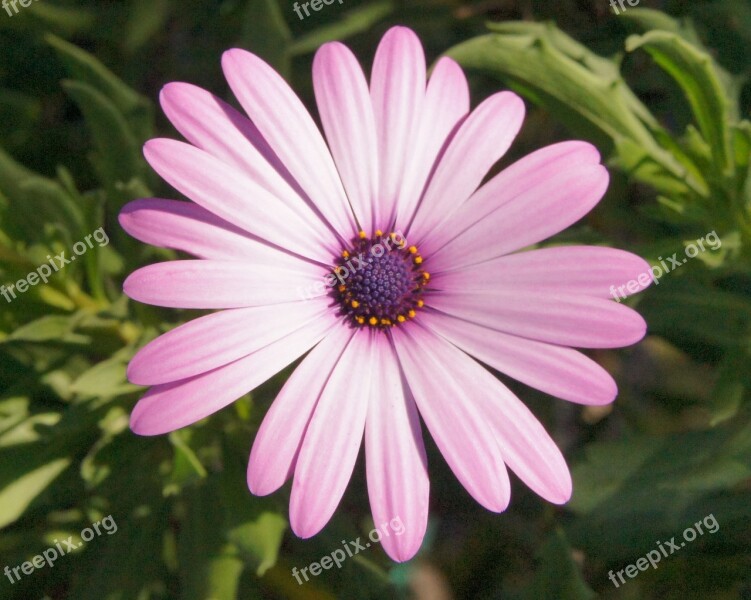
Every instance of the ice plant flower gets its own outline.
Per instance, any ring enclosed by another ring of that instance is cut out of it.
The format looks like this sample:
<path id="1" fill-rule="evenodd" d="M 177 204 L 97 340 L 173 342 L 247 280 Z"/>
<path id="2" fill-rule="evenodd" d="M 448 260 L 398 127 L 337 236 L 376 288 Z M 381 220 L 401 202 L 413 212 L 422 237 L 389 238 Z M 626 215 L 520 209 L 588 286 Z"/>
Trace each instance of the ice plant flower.
<path id="1" fill-rule="evenodd" d="M 483 183 L 491 167 L 503 156 L 522 125 L 525 104 L 512 92 L 495 93 L 470 111 L 468 85 L 460 67 L 449 58 L 439 59 L 428 81 L 422 47 L 414 32 L 399 26 L 387 32 L 378 47 L 369 83 L 353 54 L 339 42 L 324 44 L 312 64 L 314 89 L 325 138 L 295 93 L 269 65 L 249 52 L 233 48 L 223 55 L 223 71 L 247 117 L 207 91 L 185 83 L 170 83 L 160 93 L 163 111 L 188 142 L 155 138 L 145 145 L 146 160 L 170 185 L 194 202 L 154 198 L 136 200 L 119 215 L 123 228 L 142 242 L 189 252 L 197 259 L 164 262 L 139 269 L 128 277 L 123 288 L 132 299 L 159 306 L 218 310 L 165 333 L 142 348 L 128 365 L 129 380 L 150 388 L 132 411 L 131 429 L 139 435 L 156 435 L 187 426 L 221 409 L 303 356 L 266 414 L 251 450 L 247 478 L 252 494 L 270 495 L 292 477 L 290 520 L 293 531 L 303 539 L 318 533 L 332 516 L 346 488 L 364 438 L 368 494 L 376 525 L 400 517 L 405 534 L 381 539 L 385 551 L 398 562 L 411 558 L 419 549 L 428 520 L 429 480 L 420 417 L 454 474 L 476 501 L 491 511 L 504 511 L 510 500 L 509 468 L 537 494 L 555 504 L 568 501 L 573 486 L 562 452 L 530 411 L 486 366 L 539 390 L 575 403 L 598 405 L 612 402 L 617 392 L 613 379 L 601 366 L 574 348 L 614 348 L 633 344 L 645 335 L 645 322 L 635 311 L 610 299 L 609 289 L 650 270 L 644 261 L 628 252 L 602 247 L 556 247 L 523 251 L 578 221 L 598 203 L 608 186 L 608 174 L 593 146 L 577 141 L 554 144 L 526 156 Z"/>

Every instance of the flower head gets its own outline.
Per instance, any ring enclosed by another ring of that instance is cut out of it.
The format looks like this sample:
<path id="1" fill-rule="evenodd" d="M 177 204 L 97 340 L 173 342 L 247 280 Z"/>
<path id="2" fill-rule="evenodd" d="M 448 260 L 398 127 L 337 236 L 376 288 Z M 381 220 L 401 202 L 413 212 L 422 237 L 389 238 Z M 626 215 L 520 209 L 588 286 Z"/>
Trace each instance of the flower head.
<path id="1" fill-rule="evenodd" d="M 141 435 L 161 434 L 194 423 L 247 393 L 305 354 L 265 416 L 252 448 L 247 481 L 253 494 L 272 494 L 292 475 L 290 521 L 297 536 L 310 537 L 326 525 L 343 495 L 364 437 L 368 490 L 375 524 L 401 518 L 405 533 L 381 539 L 386 552 L 396 560 L 409 560 L 419 549 L 428 519 L 429 478 L 420 417 L 458 480 L 483 507 L 502 512 L 511 499 L 507 466 L 533 490 L 554 504 L 569 500 L 572 480 L 560 450 L 530 411 L 485 365 L 546 393 L 580 404 L 605 404 L 615 399 L 616 385 L 606 370 L 574 348 L 615 348 L 641 340 L 647 327 L 636 311 L 609 299 L 610 288 L 649 270 L 645 262 L 630 253 L 602 247 L 559 247 L 518 252 L 572 225 L 596 205 L 608 186 L 608 175 L 595 148 L 585 142 L 561 142 L 528 155 L 482 183 L 492 166 L 503 156 L 523 123 L 524 104 L 514 93 L 497 92 L 470 112 L 468 86 L 460 67 L 448 57 L 438 60 L 427 84 L 423 50 L 414 32 L 398 26 L 387 32 L 378 47 L 369 83 L 351 51 L 336 41 L 320 48 L 313 63 L 313 82 L 325 139 L 299 99 L 280 76 L 257 56 L 235 48 L 223 56 L 224 72 L 247 117 L 204 90 L 182 82 L 167 85 L 160 96 L 164 112 L 189 143 L 159 138 L 146 143 L 145 155 L 154 170 L 193 203 L 153 198 L 132 202 L 121 212 L 120 222 L 131 235 L 147 243 L 186 251 L 198 258 L 151 265 L 132 273 L 123 286 L 132 299 L 160 306 L 222 310 L 188 322 L 150 342 L 134 356 L 127 373 L 132 382 L 151 387 L 133 410 L 130 427 Z"/>

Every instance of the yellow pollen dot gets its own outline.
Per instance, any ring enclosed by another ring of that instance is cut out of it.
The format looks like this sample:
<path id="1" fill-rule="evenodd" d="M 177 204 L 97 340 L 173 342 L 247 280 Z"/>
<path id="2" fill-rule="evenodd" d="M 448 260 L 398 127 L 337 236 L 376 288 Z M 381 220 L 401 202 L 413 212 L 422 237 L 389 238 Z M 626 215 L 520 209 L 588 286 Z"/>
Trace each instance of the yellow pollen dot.
<path id="1" fill-rule="evenodd" d="M 378 321 L 376 317 L 371 317 L 368 322 L 369 322 L 370 325 L 373 326 L 377 325 Z"/>
<path id="2" fill-rule="evenodd" d="M 382 319 L 381 320 L 381 324 L 384 325 L 390 325 L 392 324 L 390 319 L 384 318 Z"/>
<path id="3" fill-rule="evenodd" d="M 358 234 L 360 239 L 365 239 L 367 236 L 366 232 L 361 230 Z"/>
<path id="4" fill-rule="evenodd" d="M 342 293 L 346 290 L 346 286 L 345 285 L 341 285 L 338 287 L 338 291 L 341 293 Z"/>
<path id="5" fill-rule="evenodd" d="M 418 250 L 416 246 L 415 247 L 414 245 L 409 247 L 409 252 L 412 254 L 417 254 Z"/>
<path id="6" fill-rule="evenodd" d="M 409 318 L 415 318 L 416 314 L 415 310 L 412 309 L 408 311 L 408 314 Z"/>
<path id="7" fill-rule="evenodd" d="M 364 324 L 365 320 L 366 319 L 362 316 L 358 316 L 357 318 L 356 316 L 356 320 L 360 325 Z"/>
<path id="8" fill-rule="evenodd" d="M 417 306 L 420 308 L 424 307 L 424 301 L 422 300 L 418 300 L 417 302 Z"/>
<path id="9" fill-rule="evenodd" d="M 347 258 L 351 255 L 350 254 L 347 250 L 343 250 L 342 252 L 342 256 L 345 258 Z"/>
<path id="10" fill-rule="evenodd" d="M 358 308 L 360 304 L 357 300 L 352 300 L 351 304 L 352 308 Z"/>
<path id="11" fill-rule="evenodd" d="M 425 280 L 429 280 L 430 278 L 430 274 L 427 272 L 425 272 L 423 273 L 423 277 Z"/>
<path id="12" fill-rule="evenodd" d="M 383 234 L 384 233 L 380 230 L 376 230 L 375 232 L 375 236 L 377 237 L 381 237 Z"/>
<path id="13" fill-rule="evenodd" d="M 421 256 L 416 256 L 414 260 L 414 263 L 419 265 L 420 264 L 424 261 L 423 260 Z"/>
<path id="14" fill-rule="evenodd" d="M 406 319 L 403 315 L 399 315 L 397 318 L 398 322 L 402 323 L 406 321 Z"/>

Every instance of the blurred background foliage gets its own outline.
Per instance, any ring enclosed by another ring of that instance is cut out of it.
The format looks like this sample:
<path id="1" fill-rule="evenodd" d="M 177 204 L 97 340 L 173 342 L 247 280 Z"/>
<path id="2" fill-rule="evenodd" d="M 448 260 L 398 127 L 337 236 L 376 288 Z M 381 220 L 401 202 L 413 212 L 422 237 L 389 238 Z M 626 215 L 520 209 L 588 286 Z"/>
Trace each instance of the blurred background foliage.
<path id="1" fill-rule="evenodd" d="M 751 598 L 751 228 L 750 125 L 751 3 L 743 0 L 642 2 L 616 16 L 606 0 L 344 0 L 300 21 L 286 0 L 167 0 L 80 1 L 38 0 L 11 17 L 0 11 L 0 283 L 12 283 L 103 225 L 111 241 L 12 301 L 0 300 L 0 567 L 17 565 L 110 513 L 118 525 L 117 534 L 96 539 L 14 584 L 0 578 L 1 598 L 101 599 L 394 598 Z M 280 70 L 313 109 L 310 70 L 313 50 L 328 39 L 346 40 L 368 68 L 382 32 L 398 22 L 418 31 L 430 61 L 447 52 L 469 70 L 474 104 L 500 88 L 514 88 L 527 99 L 529 117 L 505 164 L 542 145 L 573 137 L 591 140 L 599 146 L 614 176 L 607 196 L 587 219 L 550 242 L 607 244 L 632 250 L 655 264 L 712 231 L 722 238 L 722 249 L 702 253 L 633 301 L 649 322 L 650 336 L 633 348 L 591 354 L 617 378 L 621 394 L 611 407 L 577 407 L 510 382 L 561 444 L 574 471 L 575 495 L 566 507 L 549 506 L 515 480 L 511 507 L 504 515 L 489 514 L 468 497 L 431 444 L 428 448 L 432 483 L 430 528 L 419 557 L 407 564 L 394 564 L 376 547 L 300 587 L 290 574 L 372 529 L 361 462 L 337 514 L 322 534 L 306 542 L 293 537 L 287 526 L 288 489 L 266 499 L 252 498 L 245 486 L 245 466 L 253 435 L 287 373 L 282 373 L 239 402 L 191 428 L 158 438 L 139 438 L 128 431 L 128 414 L 142 391 L 125 380 L 125 366 L 137 347 L 196 314 L 132 304 L 121 293 L 122 278 L 137 266 L 177 256 L 130 240 L 117 225 L 118 210 L 128 200 L 153 194 L 175 197 L 149 170 L 139 148 L 156 134 L 178 137 L 154 104 L 162 84 L 187 80 L 228 98 L 219 63 L 222 50 L 236 45 L 258 53 Z M 616 590 L 607 577 L 711 513 L 721 526 Z"/>

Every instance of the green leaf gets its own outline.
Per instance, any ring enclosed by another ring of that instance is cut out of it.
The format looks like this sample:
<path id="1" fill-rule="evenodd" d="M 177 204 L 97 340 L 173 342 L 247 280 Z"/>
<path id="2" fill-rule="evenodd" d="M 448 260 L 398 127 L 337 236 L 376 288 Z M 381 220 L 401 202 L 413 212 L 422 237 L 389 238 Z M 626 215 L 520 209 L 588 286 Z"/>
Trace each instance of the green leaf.
<path id="1" fill-rule="evenodd" d="M 324 43 L 336 40 L 344 40 L 362 32 L 369 30 L 388 16 L 396 9 L 393 0 L 384 0 L 375 2 L 347 11 L 339 21 L 322 26 L 295 40 L 292 44 L 289 51 L 292 56 L 307 54 L 313 52 Z"/>
<path id="2" fill-rule="evenodd" d="M 696 285 L 671 285 L 667 288 L 664 279 L 639 303 L 639 310 L 649 324 L 650 333 L 663 336 L 679 344 L 687 340 L 695 342 L 713 344 L 720 346 L 742 346 L 747 344 L 751 338 L 751 303 L 744 296 Z"/>
<path id="3" fill-rule="evenodd" d="M 567 530 L 570 540 L 604 559 L 630 559 L 640 554 L 662 535 L 672 535 L 686 527 L 685 523 L 704 514 L 695 514 L 691 509 L 696 503 L 735 488 L 751 477 L 751 422 L 746 415 L 725 425 L 704 431 L 693 431 L 660 437 L 633 433 L 620 440 L 589 444 L 585 451 L 585 458 L 574 466 L 572 473 L 574 480 L 574 494 L 567 507 L 580 517 Z"/>
<path id="4" fill-rule="evenodd" d="M 30 470 L 19 472 L 12 481 L 4 481 L 8 475 L 7 464 L 9 458 L 6 454 L 3 458 L 3 471 L 0 475 L 0 505 L 4 508 L 0 513 L 0 529 L 14 522 L 22 516 L 33 500 L 43 492 L 71 463 L 70 458 L 59 458 L 35 467 Z M 17 463 L 12 466 L 13 471 L 19 471 Z"/>
<path id="5" fill-rule="evenodd" d="M 548 538 L 539 551 L 537 558 L 540 564 L 535 574 L 533 583 L 524 595 L 531 600 L 582 600 L 595 598 L 596 594 L 587 585 L 573 556 L 573 551 L 568 542 L 564 532 L 560 529 L 556 529 Z"/>
<path id="6" fill-rule="evenodd" d="M 97 152 L 94 162 L 103 185 L 112 188 L 119 182 L 126 182 L 140 175 L 142 170 L 142 163 L 140 155 L 140 146 L 124 118 L 115 105 L 102 94 L 88 84 L 72 81 L 64 81 L 63 87 L 68 95 L 74 100 L 81 110 L 92 134 Z"/>
<path id="7" fill-rule="evenodd" d="M 256 573 L 259 577 L 276 564 L 282 539 L 287 527 L 287 521 L 281 515 L 271 512 L 264 512 L 254 521 L 245 523 L 234 528 L 229 531 L 229 539 L 239 548 L 240 552 L 257 563 Z"/>
<path id="8" fill-rule="evenodd" d="M 34 2 L 28 9 L 30 15 L 39 21 L 47 28 L 55 30 L 66 35 L 74 35 L 81 32 L 89 30 L 96 24 L 96 15 L 91 11 L 85 9 L 61 6 L 56 5 L 46 2 Z"/>
<path id="9" fill-rule="evenodd" d="M 625 83 L 615 62 L 598 56 L 551 24 L 507 22 L 489 26 L 495 33 L 474 38 L 450 49 L 447 53 L 465 67 L 483 72 L 499 78 L 537 104 L 543 106 L 579 134 L 590 138 L 597 144 L 623 142 L 625 138 L 641 149 L 640 154 L 646 156 L 663 170 L 662 176 L 682 182 L 687 176 L 686 169 L 668 152 L 657 143 L 651 131 L 662 131 L 657 121 Z"/>
<path id="10" fill-rule="evenodd" d="M 242 34 L 243 44 L 255 53 L 261 56 L 286 78 L 290 76 L 291 63 L 289 58 L 288 47 L 292 39 L 292 35 L 287 25 L 277 0 L 248 0 L 243 21 L 243 30 Z"/>
<path id="11" fill-rule="evenodd" d="M 641 48 L 647 51 L 655 61 L 660 66 L 674 79 L 683 90 L 690 105 L 700 131 L 711 148 L 718 168 L 722 172 L 733 168 L 729 128 L 731 117 L 731 103 L 726 94 L 715 66 L 710 56 L 675 33 L 655 30 L 640 36 L 630 36 L 626 42 L 626 48 L 629 53 Z"/>
<path id="12" fill-rule="evenodd" d="M 90 86 L 110 100 L 121 114 L 132 126 L 136 139 L 140 142 L 152 137 L 154 126 L 153 108 L 151 102 L 133 90 L 103 65 L 98 59 L 81 49 L 53 35 L 48 35 L 45 39 L 54 49 L 63 63 L 71 78 Z"/>
<path id="13" fill-rule="evenodd" d="M 76 394 L 85 397 L 109 398 L 137 391 L 139 387 L 129 383 L 126 376 L 127 359 L 121 355 L 117 355 L 98 363 L 75 379 L 71 386 L 71 391 Z"/>
<path id="14" fill-rule="evenodd" d="M 15 330 L 6 340 L 6 342 L 16 341 L 33 342 L 46 342 L 51 341 L 71 343 L 86 343 L 89 338 L 85 336 L 79 335 L 74 333 L 75 322 L 71 316 L 55 315 L 48 315 L 31 322 Z"/>

